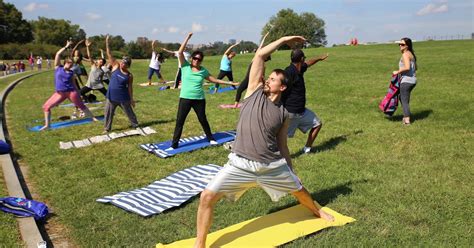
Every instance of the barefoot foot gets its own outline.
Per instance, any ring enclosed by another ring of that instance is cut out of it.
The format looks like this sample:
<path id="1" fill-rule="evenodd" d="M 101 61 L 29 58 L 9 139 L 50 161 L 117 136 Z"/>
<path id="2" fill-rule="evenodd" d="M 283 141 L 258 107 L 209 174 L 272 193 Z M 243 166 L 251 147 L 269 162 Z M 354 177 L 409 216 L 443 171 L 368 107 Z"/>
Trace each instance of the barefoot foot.
<path id="1" fill-rule="evenodd" d="M 319 211 L 320 218 L 324 219 L 328 221 L 332 222 L 336 219 L 333 216 L 326 212 L 321 209 Z"/>

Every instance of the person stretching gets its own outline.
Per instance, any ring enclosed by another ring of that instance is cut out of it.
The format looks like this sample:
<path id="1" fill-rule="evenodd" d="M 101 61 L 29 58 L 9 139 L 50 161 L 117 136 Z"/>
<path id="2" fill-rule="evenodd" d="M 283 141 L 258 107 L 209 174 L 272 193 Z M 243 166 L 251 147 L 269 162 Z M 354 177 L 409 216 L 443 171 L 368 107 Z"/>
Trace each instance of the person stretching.
<path id="1" fill-rule="evenodd" d="M 239 45 L 240 42 L 238 42 L 232 45 L 227 49 L 222 57 L 220 65 L 220 71 L 217 77 L 217 79 L 224 79 L 222 78 L 226 77 L 230 80 L 228 81 L 233 81 L 232 66 L 232 60 L 234 56 L 235 58 L 236 53 L 232 50 L 235 46 Z M 214 93 L 216 93 L 217 92 L 219 88 L 219 84 L 215 84 Z"/>
<path id="2" fill-rule="evenodd" d="M 304 188 L 300 181 L 293 171 L 292 163 L 287 144 L 288 113 L 280 103 L 281 94 L 287 89 L 288 80 L 285 76 L 285 70 L 277 69 L 272 71 L 265 83 L 261 83 L 264 67 L 265 58 L 283 44 L 291 45 L 296 42 L 305 42 L 304 38 L 300 36 L 287 36 L 277 40 L 257 51 L 254 57 L 249 77 L 249 85 L 241 109 L 237 129 L 236 139 L 227 163 L 216 175 L 201 193 L 199 207 L 197 213 L 197 235 L 194 247 L 201 248 L 206 247 L 206 238 L 212 222 L 214 206 L 223 195 L 232 200 L 237 200 L 248 189 L 257 185 L 264 189 L 273 201 L 277 201 L 289 192 L 297 198 L 300 203 L 313 213 L 315 217 L 333 221 L 334 217 L 322 210 L 318 203 L 315 203 L 308 191 Z"/>
<path id="3" fill-rule="evenodd" d="M 101 92 L 105 97 L 107 92 L 107 91 L 104 86 L 103 81 L 104 71 L 102 70 L 102 66 L 105 65 L 106 61 L 103 57 L 94 61 L 91 57 L 89 48 L 92 43 L 87 38 L 85 42 L 86 47 L 87 55 L 91 64 L 91 70 L 88 77 L 88 80 L 85 86 L 80 90 L 80 94 L 82 95 L 83 99 L 87 99 L 86 94 L 92 90 L 97 90 Z"/>
<path id="4" fill-rule="evenodd" d="M 152 78 L 153 74 L 156 74 L 159 79 L 164 83 L 165 81 L 162 76 L 160 72 L 160 67 L 164 60 L 163 54 L 161 53 L 157 53 L 155 50 L 155 40 L 153 40 L 151 44 L 152 48 L 152 56 L 150 60 L 148 74 L 148 85 L 152 85 Z"/>
<path id="5" fill-rule="evenodd" d="M 112 67 L 109 85 L 106 96 L 105 113 L 104 133 L 111 131 L 114 114 L 116 107 L 120 106 L 128 118 L 133 128 L 138 127 L 138 122 L 135 114 L 133 110 L 135 103 L 133 96 L 133 76 L 129 70 L 131 63 L 131 58 L 124 56 L 121 61 L 117 61 L 112 55 L 109 48 L 109 35 L 106 36 L 106 53 Z"/>
<path id="6" fill-rule="evenodd" d="M 290 122 L 288 130 L 288 137 L 293 137 L 297 128 L 301 130 L 304 133 L 310 131 L 305 145 L 302 150 L 303 153 L 308 153 L 311 151 L 311 147 L 319 132 L 322 126 L 322 123 L 317 115 L 306 107 L 306 92 L 304 74 L 307 69 L 318 62 L 325 60 L 328 56 L 328 54 L 322 55 L 305 61 L 305 57 L 304 52 L 300 49 L 293 49 L 291 55 L 291 63 L 285 70 L 289 78 L 292 82 L 292 87 L 282 95 L 282 103 L 290 114 L 289 118 Z"/>
<path id="7" fill-rule="evenodd" d="M 191 58 L 192 58 L 191 63 L 185 60 L 183 52 L 193 33 L 189 33 L 180 47 L 178 51 L 178 55 L 179 62 L 182 66 L 182 83 L 176 123 L 172 144 L 170 149 L 176 149 L 179 145 L 179 140 L 181 137 L 184 124 L 187 116 L 192 108 L 195 112 L 209 142 L 213 145 L 217 143 L 213 137 L 211 131 L 210 126 L 207 119 L 205 110 L 206 104 L 204 92 L 202 86 L 204 79 L 219 84 L 226 84 L 237 85 L 239 83 L 227 82 L 217 79 L 210 75 L 209 71 L 201 65 L 204 58 L 203 52 L 199 51 L 193 52 Z"/>
<path id="8" fill-rule="evenodd" d="M 55 64 L 55 93 L 44 103 L 43 108 L 44 115 L 45 121 L 45 125 L 39 130 L 44 130 L 50 128 L 51 112 L 51 108 L 56 106 L 63 102 L 64 100 L 68 99 L 73 102 L 76 108 L 80 108 L 87 116 L 92 118 L 94 121 L 98 121 L 91 112 L 84 104 L 81 100 L 76 86 L 73 82 L 75 76 L 72 70 L 72 66 L 73 62 L 70 58 L 66 58 L 63 65 L 61 65 L 61 55 L 72 43 L 71 41 L 67 41 L 66 46 L 57 51 L 54 62 Z"/>

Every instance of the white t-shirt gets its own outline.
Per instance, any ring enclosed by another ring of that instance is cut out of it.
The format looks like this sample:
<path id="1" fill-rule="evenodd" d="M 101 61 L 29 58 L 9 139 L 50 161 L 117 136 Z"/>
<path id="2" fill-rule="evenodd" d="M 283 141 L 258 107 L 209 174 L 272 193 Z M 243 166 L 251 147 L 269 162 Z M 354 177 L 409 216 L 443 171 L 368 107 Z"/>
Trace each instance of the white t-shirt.
<path id="1" fill-rule="evenodd" d="M 152 55 L 150 62 L 149 67 L 154 69 L 156 70 L 160 70 L 160 66 L 161 64 L 158 60 L 158 54 L 154 51 L 153 50 Z"/>
<path id="2" fill-rule="evenodd" d="M 189 62 L 190 60 L 191 54 L 185 51 L 184 50 L 183 55 L 185 59 L 185 60 Z M 179 56 L 179 55 L 178 51 L 175 51 L 174 54 L 174 56 L 178 58 Z M 180 69 L 181 67 L 181 65 L 178 59 L 178 65 Z"/>
<path id="3" fill-rule="evenodd" d="M 38 64 L 42 64 L 42 58 L 41 57 L 37 59 L 36 63 Z"/>

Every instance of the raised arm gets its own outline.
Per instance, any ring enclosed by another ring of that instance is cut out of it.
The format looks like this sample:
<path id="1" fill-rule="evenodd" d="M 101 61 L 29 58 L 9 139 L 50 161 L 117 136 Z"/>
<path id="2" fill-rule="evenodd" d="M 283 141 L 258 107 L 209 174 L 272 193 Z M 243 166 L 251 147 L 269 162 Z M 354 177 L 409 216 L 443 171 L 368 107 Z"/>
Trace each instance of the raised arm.
<path id="1" fill-rule="evenodd" d="M 100 49 L 101 58 L 104 59 L 105 58 L 104 55 L 103 49 Z"/>
<path id="2" fill-rule="evenodd" d="M 156 40 L 153 40 L 151 44 L 152 48 L 152 52 L 155 51 L 155 44 Z"/>
<path id="3" fill-rule="evenodd" d="M 181 45 L 178 51 L 178 56 L 179 62 L 182 66 L 183 65 L 185 61 L 184 54 L 183 54 L 188 42 L 192 36 L 193 34 L 191 31 L 186 37 L 182 44 Z"/>
<path id="4" fill-rule="evenodd" d="M 249 79 L 249 83 L 245 98 L 253 94 L 259 85 L 263 76 L 264 70 L 264 62 L 267 57 L 282 45 L 285 44 L 289 45 L 290 47 L 295 43 L 301 43 L 305 42 L 305 38 L 301 36 L 285 36 L 271 43 L 257 51 L 253 59 L 253 62 L 250 70 Z"/>
<path id="5" fill-rule="evenodd" d="M 87 56 L 89 59 L 89 61 L 91 64 L 92 67 L 94 65 L 93 60 L 91 57 L 90 53 L 90 49 L 89 48 L 92 43 L 93 42 L 91 42 L 87 39 L 86 38 L 85 44 L 86 46 Z"/>
<path id="6" fill-rule="evenodd" d="M 71 51 L 71 55 L 69 56 L 73 57 L 74 55 L 74 51 L 77 50 L 78 46 L 82 43 L 84 42 L 84 40 L 80 40 L 73 48 Z"/>
<path id="7" fill-rule="evenodd" d="M 112 67 L 115 67 L 116 61 L 114 57 L 112 55 L 110 51 L 109 44 L 109 35 L 107 35 L 105 41 L 106 45 L 106 49 L 107 59 L 111 62 L 109 62 Z"/>
<path id="8" fill-rule="evenodd" d="M 68 40 L 65 47 L 64 47 L 57 51 L 56 55 L 55 56 L 55 60 L 54 64 L 56 68 L 57 67 L 61 65 L 60 59 L 61 61 L 61 55 L 72 43 L 72 41 Z"/>
<path id="9" fill-rule="evenodd" d="M 305 63 L 306 63 L 308 67 L 310 67 L 318 62 L 322 61 L 328 58 L 328 53 L 321 55 L 310 59 L 305 61 Z"/>
<path id="10" fill-rule="evenodd" d="M 240 41 L 232 45 L 225 51 L 224 55 L 229 55 L 229 54 L 234 47 L 240 44 Z"/>
<path id="11" fill-rule="evenodd" d="M 167 49 L 163 47 L 162 49 L 161 47 L 162 50 L 168 53 L 172 54 L 176 53 L 175 52 Z"/>
<path id="12" fill-rule="evenodd" d="M 257 49 L 257 51 L 261 49 L 263 47 L 266 37 L 268 36 L 270 32 L 267 32 L 263 37 L 259 46 Z"/>

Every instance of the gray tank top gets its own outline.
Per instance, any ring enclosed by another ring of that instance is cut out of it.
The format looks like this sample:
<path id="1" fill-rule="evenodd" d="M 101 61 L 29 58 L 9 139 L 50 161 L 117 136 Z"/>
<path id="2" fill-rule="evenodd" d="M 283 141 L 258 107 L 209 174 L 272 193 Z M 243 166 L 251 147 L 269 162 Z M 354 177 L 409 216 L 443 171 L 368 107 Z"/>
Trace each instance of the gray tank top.
<path id="1" fill-rule="evenodd" d="M 417 79 L 416 78 L 415 60 L 410 60 L 410 69 L 407 71 L 401 73 L 402 79 L 401 78 L 401 83 L 405 83 L 416 84 Z M 403 60 L 403 56 L 400 60 L 399 64 L 399 68 L 405 67 Z"/>
<path id="2" fill-rule="evenodd" d="M 277 145 L 277 135 L 285 120 L 288 116 L 288 113 L 282 105 L 273 103 L 263 92 L 263 86 L 260 86 L 254 93 L 243 101 L 237 126 L 237 133 L 232 151 L 238 155 L 247 159 L 265 163 L 273 162 L 282 158 Z"/>

